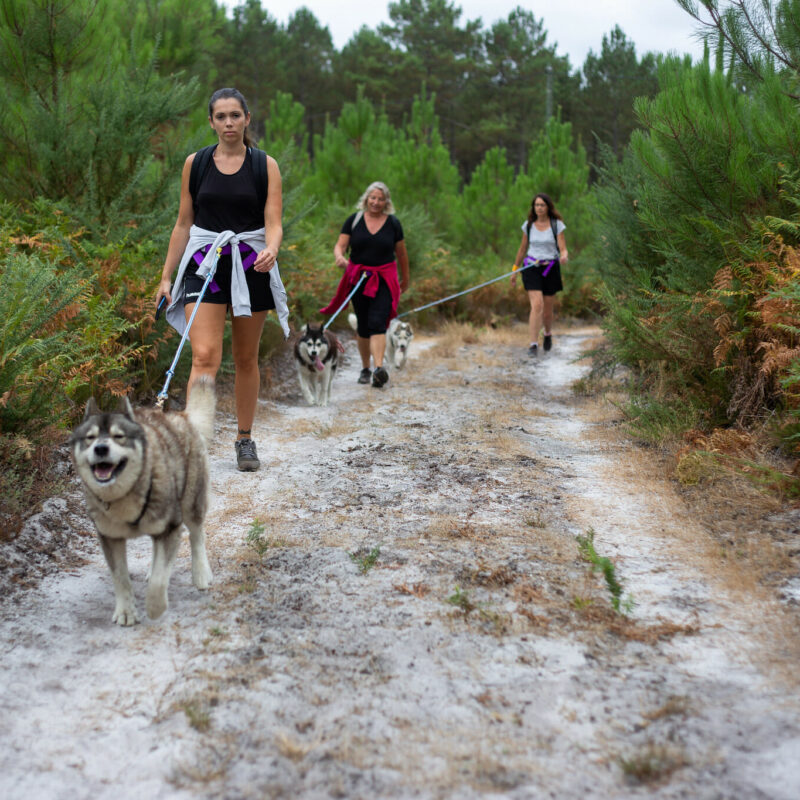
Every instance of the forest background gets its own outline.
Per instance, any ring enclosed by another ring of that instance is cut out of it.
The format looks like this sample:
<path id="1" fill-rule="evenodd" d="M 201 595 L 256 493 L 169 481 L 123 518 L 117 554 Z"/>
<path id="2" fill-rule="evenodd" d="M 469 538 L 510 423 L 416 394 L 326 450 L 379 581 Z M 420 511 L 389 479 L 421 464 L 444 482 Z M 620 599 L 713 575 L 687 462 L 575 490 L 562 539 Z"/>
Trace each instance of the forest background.
<path id="1" fill-rule="evenodd" d="M 205 104 L 214 88 L 233 84 L 247 96 L 260 145 L 278 160 L 284 180 L 285 237 L 280 259 L 296 326 L 316 317 L 340 277 L 330 255 L 340 227 L 369 181 L 386 181 L 405 229 L 413 276 L 406 308 L 430 301 L 509 271 L 533 193 L 550 193 L 567 222 L 570 257 L 560 314 L 598 318 L 608 343 L 596 353 L 591 383 L 598 388 L 622 367 L 629 398 L 624 407 L 632 432 L 644 441 L 682 449 L 683 478 L 692 482 L 725 467 L 743 470 L 773 491 L 797 496 L 800 440 L 800 165 L 799 161 L 800 0 L 676 0 L 707 35 L 707 56 L 701 63 L 650 53 L 639 56 L 619 26 L 607 31 L 579 68 L 549 45 L 542 21 L 520 7 L 487 29 L 447 0 L 400 0 L 389 5 L 390 24 L 361 29 L 337 52 L 327 31 L 305 7 L 280 26 L 258 0 L 248 0 L 229 13 L 212 0 L 0 0 L 0 174 L 4 191 L 0 211 L 0 516 L 9 537 L 38 497 L 53 491 L 51 448 L 77 420 L 89 395 L 106 404 L 132 390 L 143 403 L 152 400 L 177 345 L 169 328 L 153 319 L 153 299 L 177 208 L 181 165 L 187 154 L 212 141 Z M 503 281 L 415 318 L 424 327 L 454 317 L 477 325 L 526 317 L 527 298 Z M 265 361 L 281 339 L 276 325 L 269 325 L 262 344 Z M 190 361 L 186 354 L 172 387 L 179 392 Z"/>

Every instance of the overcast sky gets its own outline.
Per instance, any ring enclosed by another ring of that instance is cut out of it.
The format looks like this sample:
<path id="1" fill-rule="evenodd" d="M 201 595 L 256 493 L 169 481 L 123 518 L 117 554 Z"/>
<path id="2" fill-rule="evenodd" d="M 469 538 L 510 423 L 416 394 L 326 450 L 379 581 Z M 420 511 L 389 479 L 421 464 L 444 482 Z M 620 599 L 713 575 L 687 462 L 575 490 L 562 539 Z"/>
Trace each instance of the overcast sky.
<path id="1" fill-rule="evenodd" d="M 506 19 L 509 12 L 519 5 L 532 12 L 537 19 L 543 19 L 549 43 L 556 42 L 559 55 L 568 55 L 573 68 L 581 67 L 590 49 L 599 54 L 603 36 L 617 24 L 634 43 L 639 57 L 647 51 L 689 53 L 696 58 L 702 54 L 702 47 L 693 36 L 696 26 L 695 21 L 679 8 L 675 0 L 460 0 L 450 1 L 462 10 L 461 23 L 481 17 L 485 29 L 499 19 Z M 282 25 L 303 4 L 312 11 L 319 22 L 330 30 L 335 46 L 339 51 L 362 25 L 375 29 L 381 22 L 388 22 L 388 1 L 340 0 L 262 0 L 262 6 Z M 229 8 L 238 5 L 237 0 L 222 0 Z"/>

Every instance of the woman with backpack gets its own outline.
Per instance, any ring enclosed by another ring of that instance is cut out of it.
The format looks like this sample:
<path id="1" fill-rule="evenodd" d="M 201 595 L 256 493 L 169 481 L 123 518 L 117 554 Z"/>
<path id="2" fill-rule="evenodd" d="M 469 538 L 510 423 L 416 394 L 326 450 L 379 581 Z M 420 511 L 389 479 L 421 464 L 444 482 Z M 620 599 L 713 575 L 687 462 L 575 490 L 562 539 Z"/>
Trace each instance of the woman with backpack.
<path id="1" fill-rule="evenodd" d="M 200 304 L 188 334 L 192 348 L 192 364 L 187 393 L 200 375 L 215 377 L 222 360 L 223 337 L 227 314 L 231 310 L 232 354 L 235 367 L 235 400 L 238 428 L 235 444 L 238 470 L 257 470 L 259 462 L 251 433 L 259 391 L 260 376 L 258 360 L 259 343 L 268 310 L 275 309 L 286 338 L 289 334 L 286 293 L 280 278 L 277 256 L 283 237 L 281 176 L 276 160 L 255 148 L 248 129 L 251 117 L 245 99 L 237 89 L 223 88 L 213 94 L 208 105 L 209 123 L 218 140 L 216 144 L 189 155 L 183 166 L 178 217 L 171 235 L 156 300 L 157 309 L 163 300 L 167 303 L 166 318 L 182 334 L 199 298 Z M 206 277 L 216 262 L 214 277 L 203 292 Z M 174 284 L 170 280 L 177 267 Z"/>
<path id="2" fill-rule="evenodd" d="M 530 343 L 527 354 L 531 357 L 537 357 L 540 332 L 544 326 L 543 349 L 548 352 L 552 346 L 552 330 L 555 294 L 563 289 L 560 266 L 569 259 L 564 235 L 565 223 L 548 195 L 540 193 L 533 197 L 527 220 L 522 225 L 523 236 L 513 267 L 514 273 L 522 267 L 523 284 L 528 294 L 530 303 L 529 324 Z M 510 278 L 512 287 L 516 285 L 516 273 Z"/>
<path id="3" fill-rule="evenodd" d="M 362 366 L 358 382 L 379 388 L 385 385 L 389 376 L 383 364 L 386 346 L 386 332 L 392 318 L 396 317 L 399 297 L 409 287 L 409 265 L 402 226 L 395 215 L 388 187 L 384 183 L 375 181 L 369 185 L 356 205 L 357 211 L 346 219 L 333 250 L 335 261 L 344 273 L 334 298 L 320 313 L 331 314 L 336 311 L 364 272 L 367 276 L 352 299 L 357 321 L 357 343 Z M 370 368 L 371 360 L 375 365 L 374 373 Z M 401 276 L 398 282 L 398 264 Z M 350 259 L 345 255 L 349 249 Z"/>

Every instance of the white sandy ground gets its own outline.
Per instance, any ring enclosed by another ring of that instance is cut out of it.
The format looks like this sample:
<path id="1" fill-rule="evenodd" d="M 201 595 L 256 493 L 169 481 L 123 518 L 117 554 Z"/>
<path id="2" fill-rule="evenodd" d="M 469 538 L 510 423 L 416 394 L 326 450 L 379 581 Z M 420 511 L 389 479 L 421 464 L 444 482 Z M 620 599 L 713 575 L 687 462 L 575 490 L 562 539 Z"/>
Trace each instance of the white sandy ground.
<path id="1" fill-rule="evenodd" d="M 489 336 L 465 346 L 417 336 L 409 365 L 383 391 L 355 384 L 358 362 L 351 342 L 328 409 L 306 408 L 293 382 L 287 380 L 282 402 L 262 401 L 255 431 L 263 466 L 257 474 L 238 474 L 231 458 L 234 422 L 223 399 L 212 454 L 213 502 L 207 525 L 215 583 L 207 594 L 192 588 L 185 543 L 171 582 L 170 609 L 162 619 L 124 630 L 111 624 L 113 600 L 107 567 L 74 503 L 55 498 L 49 506 L 50 527 L 73 532 L 75 550 L 87 557 L 0 601 L 0 798 L 18 799 L 249 798 L 800 798 L 800 715 L 792 603 L 781 604 L 756 586 L 739 585 L 721 566 L 708 535 L 689 515 L 668 481 L 589 404 L 574 400 L 568 387 L 588 369 L 575 361 L 594 331 L 564 330 L 551 354 L 531 364 L 510 337 Z M 635 605 L 628 621 L 611 612 L 603 579 L 579 558 L 575 537 L 592 529 L 600 556 L 609 556 Z M 131 545 L 131 568 L 141 613 L 150 542 Z M 262 555 L 245 543 L 256 519 L 264 525 Z"/>

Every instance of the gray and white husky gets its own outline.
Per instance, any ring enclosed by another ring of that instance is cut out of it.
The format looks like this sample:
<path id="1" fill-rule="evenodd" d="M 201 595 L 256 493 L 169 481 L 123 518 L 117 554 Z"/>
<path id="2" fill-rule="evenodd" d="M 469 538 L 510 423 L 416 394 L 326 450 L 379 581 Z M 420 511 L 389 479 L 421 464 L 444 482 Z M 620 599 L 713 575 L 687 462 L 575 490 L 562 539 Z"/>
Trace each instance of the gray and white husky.
<path id="1" fill-rule="evenodd" d="M 324 330 L 322 325 L 314 325 L 310 323 L 303 326 L 300 332 L 301 336 L 295 344 L 294 352 L 298 378 L 301 390 L 309 405 L 326 406 L 330 399 L 331 382 L 339 364 L 339 356 L 342 349 L 336 336 L 329 331 Z"/>
<path id="2" fill-rule="evenodd" d="M 386 358 L 389 364 L 399 370 L 404 368 L 408 356 L 408 352 L 413 336 L 413 331 L 410 324 L 395 318 L 391 320 L 388 328 L 386 338 Z"/>
<path id="3" fill-rule="evenodd" d="M 89 514 L 95 525 L 112 576 L 116 600 L 112 621 L 123 626 L 134 625 L 138 620 L 127 562 L 126 539 L 147 535 L 152 537 L 152 563 L 146 595 L 146 612 L 150 618 L 158 618 L 168 608 L 168 584 L 181 538 L 182 524 L 187 526 L 190 536 L 193 584 L 199 589 L 207 589 L 212 576 L 205 548 L 204 520 L 208 504 L 209 469 L 206 442 L 212 438 L 216 399 L 213 380 L 202 378 L 194 383 L 185 412 L 166 412 L 155 409 L 133 409 L 128 399 L 123 397 L 116 412 L 101 412 L 92 398 L 88 403 L 83 421 L 70 436 L 70 449 L 76 471 L 82 482 Z"/>
<path id="4" fill-rule="evenodd" d="M 411 325 L 394 317 L 389 324 L 386 335 L 386 363 L 399 370 L 404 368 L 408 355 L 408 350 L 414 335 Z M 357 331 L 357 319 L 355 314 L 351 312 L 348 316 L 348 321 L 352 330 Z"/>

